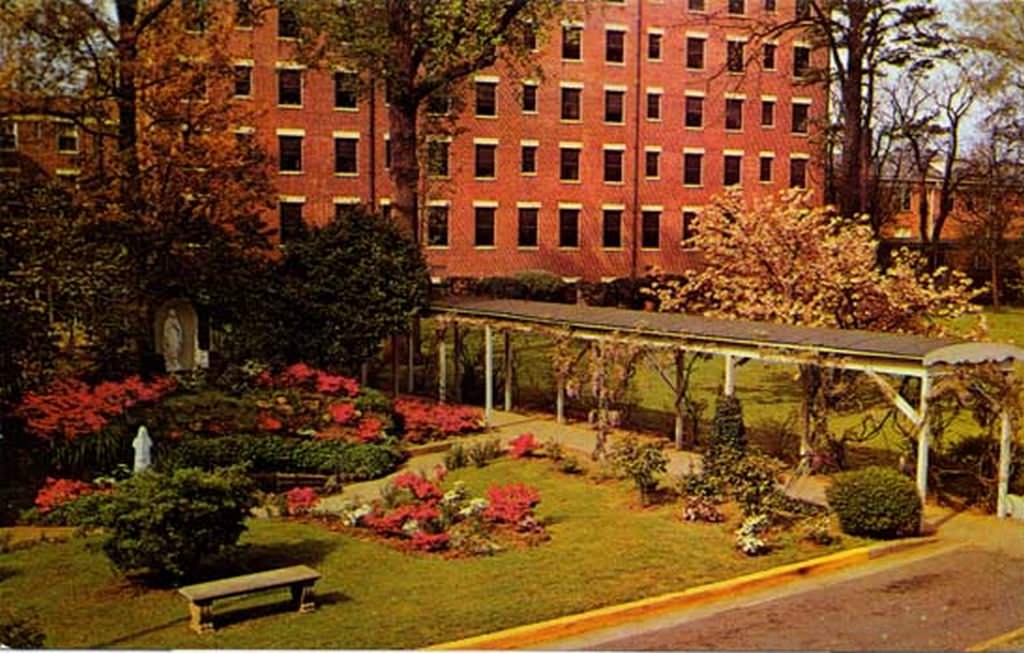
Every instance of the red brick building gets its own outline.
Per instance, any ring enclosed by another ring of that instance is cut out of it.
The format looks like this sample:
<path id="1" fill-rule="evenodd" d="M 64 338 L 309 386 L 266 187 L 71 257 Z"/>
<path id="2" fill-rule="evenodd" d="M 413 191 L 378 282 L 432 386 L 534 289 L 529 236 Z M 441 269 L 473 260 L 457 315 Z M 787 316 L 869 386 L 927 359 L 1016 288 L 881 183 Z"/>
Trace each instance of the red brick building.
<path id="1" fill-rule="evenodd" d="M 452 138 L 442 138 L 429 148 L 436 158 L 427 175 L 421 233 L 433 274 L 438 277 L 506 275 L 525 270 L 547 270 L 564 277 L 607 278 L 641 274 L 651 266 L 678 272 L 697 255 L 687 242 L 692 221 L 711 197 L 736 184 L 750 198 L 794 185 L 809 186 L 821 197 L 823 184 L 817 132 L 827 113 L 825 87 L 801 83 L 802 71 L 819 57 L 793 32 L 765 42 L 751 36 L 770 22 L 792 20 L 800 0 L 608 0 L 580 3 L 580 20 L 553 26 L 537 55 L 542 74 L 531 80 L 513 76 L 500 65 L 467 81 L 467 103 Z M 371 97 L 356 97 L 348 82 L 353 71 L 307 70 L 295 63 L 292 23 L 272 12 L 259 25 L 237 31 L 235 101 L 252 103 L 260 119 L 247 126 L 276 158 L 277 215 L 268 217 L 286 239 L 300 222 L 325 222 L 340 203 L 366 203 L 386 209 L 393 189 L 388 174 L 388 122 L 383 88 Z"/>

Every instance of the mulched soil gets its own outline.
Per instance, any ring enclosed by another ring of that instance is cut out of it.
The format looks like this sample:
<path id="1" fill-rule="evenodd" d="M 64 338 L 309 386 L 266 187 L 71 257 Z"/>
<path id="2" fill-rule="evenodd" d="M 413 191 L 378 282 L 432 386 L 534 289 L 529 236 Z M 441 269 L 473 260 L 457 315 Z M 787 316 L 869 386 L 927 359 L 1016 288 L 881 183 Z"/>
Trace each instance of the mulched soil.
<path id="1" fill-rule="evenodd" d="M 1024 626 L 1024 552 L 1008 555 L 971 548 L 964 548 L 879 573 L 746 608 L 733 609 L 702 619 L 603 643 L 594 649 L 610 650 L 960 650 Z"/>

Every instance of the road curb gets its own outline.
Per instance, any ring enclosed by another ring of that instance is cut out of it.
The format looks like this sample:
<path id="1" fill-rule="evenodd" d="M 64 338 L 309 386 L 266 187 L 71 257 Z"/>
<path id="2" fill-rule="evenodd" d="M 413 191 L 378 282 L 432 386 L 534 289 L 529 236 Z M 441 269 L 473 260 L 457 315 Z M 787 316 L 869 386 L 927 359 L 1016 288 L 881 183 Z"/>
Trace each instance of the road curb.
<path id="1" fill-rule="evenodd" d="M 1024 638 L 1024 626 L 1013 631 L 1001 635 L 986 641 L 970 646 L 965 650 L 969 653 L 980 653 L 988 651 L 999 650 L 1006 644 L 1018 639 Z"/>
<path id="2" fill-rule="evenodd" d="M 576 614 L 431 646 L 431 650 L 490 649 L 516 649 L 534 646 L 550 641 L 576 636 L 595 630 L 615 626 L 638 619 L 651 617 L 671 610 L 702 605 L 727 595 L 764 589 L 798 579 L 851 567 L 882 557 L 937 542 L 938 538 L 926 537 L 858 548 L 684 590 Z"/>

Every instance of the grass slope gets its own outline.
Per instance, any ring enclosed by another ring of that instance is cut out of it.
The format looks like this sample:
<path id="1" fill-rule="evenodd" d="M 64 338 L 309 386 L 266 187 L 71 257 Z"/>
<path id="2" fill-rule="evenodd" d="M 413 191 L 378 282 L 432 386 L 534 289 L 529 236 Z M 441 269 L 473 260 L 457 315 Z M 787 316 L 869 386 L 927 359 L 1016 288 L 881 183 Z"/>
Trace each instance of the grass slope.
<path id="1" fill-rule="evenodd" d="M 860 540 L 845 537 L 841 546 L 822 548 L 788 542 L 769 556 L 749 559 L 733 550 L 734 525 L 687 524 L 678 520 L 678 505 L 637 511 L 635 493 L 624 483 L 602 484 L 556 474 L 545 461 L 500 461 L 485 469 L 459 470 L 448 479 L 464 479 L 473 492 L 482 493 L 490 484 L 522 481 L 539 487 L 543 500 L 537 512 L 547 521 L 552 541 L 538 547 L 505 551 L 492 558 L 450 560 L 404 554 L 381 544 L 334 533 L 316 525 L 281 521 L 254 521 L 244 541 L 248 549 L 218 573 L 224 575 L 299 563 L 311 564 L 324 575 L 317 587 L 321 608 L 307 616 L 290 613 L 281 603 L 287 593 L 217 603 L 220 631 L 201 638 L 186 627 L 186 602 L 171 590 L 138 590 L 122 582 L 111 570 L 101 552 L 89 551 L 81 538 L 65 544 L 46 544 L 0 556 L 0 605 L 37 610 L 48 637 L 47 645 L 65 648 L 85 647 L 352 648 L 415 648 L 720 580 L 862 544 Z"/>

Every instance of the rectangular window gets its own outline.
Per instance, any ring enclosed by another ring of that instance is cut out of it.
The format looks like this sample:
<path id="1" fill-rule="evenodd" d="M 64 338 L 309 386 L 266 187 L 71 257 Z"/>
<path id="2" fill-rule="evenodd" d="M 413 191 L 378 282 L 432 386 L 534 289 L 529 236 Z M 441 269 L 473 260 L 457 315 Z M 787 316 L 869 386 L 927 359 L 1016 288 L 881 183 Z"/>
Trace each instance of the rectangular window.
<path id="1" fill-rule="evenodd" d="M 777 44 L 767 43 L 763 47 L 763 62 L 762 60 L 763 69 L 767 71 L 772 71 L 776 69 Z"/>
<path id="2" fill-rule="evenodd" d="M 622 183 L 624 180 L 624 151 L 606 149 L 604 152 L 604 181 L 610 183 Z"/>
<path id="3" fill-rule="evenodd" d="M 580 181 L 580 157 L 581 151 L 576 148 L 560 148 L 560 180 L 565 181 Z"/>
<path id="4" fill-rule="evenodd" d="M 521 173 L 529 175 L 536 174 L 537 172 L 537 145 L 521 145 Z"/>
<path id="5" fill-rule="evenodd" d="M 625 38 L 626 34 L 623 30 L 608 29 L 605 34 L 606 38 L 605 58 L 607 63 L 625 63 Z"/>
<path id="6" fill-rule="evenodd" d="M 522 88 L 522 111 L 525 113 L 538 113 L 538 88 L 536 84 L 525 83 Z"/>
<path id="7" fill-rule="evenodd" d="M 745 67 L 744 56 L 744 43 L 741 41 L 735 41 L 731 40 L 727 42 L 727 70 L 731 73 L 742 73 Z"/>
<path id="8" fill-rule="evenodd" d="M 428 172 L 432 177 L 441 178 L 447 178 L 450 174 L 449 156 L 450 154 L 450 146 L 449 142 L 441 140 L 429 140 L 427 150 L 427 160 Z"/>
<path id="9" fill-rule="evenodd" d="M 688 186 L 698 186 L 702 185 L 702 177 L 703 155 L 698 153 L 684 153 L 684 184 Z"/>
<path id="10" fill-rule="evenodd" d="M 538 247 L 538 225 L 539 209 L 530 207 L 521 207 L 518 211 L 518 230 L 517 243 L 519 247 Z"/>
<path id="11" fill-rule="evenodd" d="M 618 209 L 605 209 L 603 212 L 602 237 L 602 247 L 608 249 L 616 249 L 622 247 L 622 211 Z"/>
<path id="12" fill-rule="evenodd" d="M 299 34 L 299 24 L 294 11 L 289 8 L 281 6 L 279 2 L 278 11 L 278 38 L 298 38 Z"/>
<path id="13" fill-rule="evenodd" d="M 690 11 L 700 11 L 702 12 L 706 10 L 706 0 L 688 0 L 687 6 Z"/>
<path id="14" fill-rule="evenodd" d="M 335 173 L 340 174 L 356 174 L 358 171 L 358 139 L 350 137 L 340 137 L 334 139 L 335 149 Z"/>
<path id="15" fill-rule="evenodd" d="M 252 97 L 252 67 L 248 65 L 234 65 L 234 84 L 233 95 L 236 97 Z"/>
<path id="16" fill-rule="evenodd" d="M 293 69 L 283 69 L 278 71 L 278 104 L 285 106 L 302 106 L 302 71 Z"/>
<path id="17" fill-rule="evenodd" d="M 443 90 L 436 90 L 427 97 L 427 113 L 433 115 L 447 115 L 451 109 L 451 97 Z"/>
<path id="18" fill-rule="evenodd" d="M 427 207 L 427 245 L 433 247 L 447 247 L 449 243 L 449 210 L 448 206 L 440 205 L 432 205 Z"/>
<path id="19" fill-rule="evenodd" d="M 496 92 L 497 84 L 493 82 L 487 82 L 477 81 L 475 84 L 475 100 L 476 116 L 493 117 L 497 115 L 497 103 Z"/>
<path id="20" fill-rule="evenodd" d="M 655 150 L 649 150 L 645 152 L 645 177 L 649 179 L 656 179 L 660 177 L 660 152 Z"/>
<path id="21" fill-rule="evenodd" d="M 574 248 L 579 247 L 579 222 L 580 210 L 573 208 L 559 208 L 559 247 L 566 248 Z"/>
<path id="22" fill-rule="evenodd" d="M 358 77 L 356 73 L 347 71 L 339 71 L 334 73 L 334 107 L 341 109 L 356 109 L 358 106 Z"/>
<path id="23" fill-rule="evenodd" d="M 582 57 L 581 43 L 582 39 L 582 27 L 573 25 L 567 25 L 562 27 L 562 60 L 580 61 Z"/>
<path id="24" fill-rule="evenodd" d="M 279 152 L 279 170 L 282 172 L 302 172 L 302 144 L 303 138 L 300 136 L 278 136 Z"/>
<path id="25" fill-rule="evenodd" d="M 795 102 L 792 106 L 792 132 L 796 134 L 808 134 L 810 104 Z"/>
<path id="26" fill-rule="evenodd" d="M 255 12 L 252 4 L 252 0 L 236 0 L 235 25 L 238 28 L 248 29 L 253 27 L 255 20 Z"/>
<path id="27" fill-rule="evenodd" d="M 764 0 L 764 10 L 770 12 L 774 12 L 777 8 L 776 4 L 776 0 Z"/>
<path id="28" fill-rule="evenodd" d="M 624 112 L 625 92 L 616 90 L 605 90 L 605 122 L 619 124 L 623 123 L 625 119 Z"/>
<path id="29" fill-rule="evenodd" d="M 295 202 L 283 201 L 279 203 L 279 233 L 281 242 L 286 242 L 293 241 L 300 238 L 304 235 L 305 229 L 303 219 L 303 203 Z"/>
<path id="30" fill-rule="evenodd" d="M 759 172 L 759 181 L 763 183 L 769 183 L 773 181 L 773 171 L 774 157 L 763 155 L 760 157 Z"/>
<path id="31" fill-rule="evenodd" d="M 807 167 L 808 159 L 793 158 L 790 162 L 790 187 L 795 188 L 807 188 Z"/>
<path id="32" fill-rule="evenodd" d="M 652 61 L 660 61 L 662 58 L 662 45 L 663 35 L 660 33 L 648 33 L 647 52 L 648 59 Z"/>
<path id="33" fill-rule="evenodd" d="M 562 87 L 561 92 L 561 119 L 569 121 L 577 121 L 581 120 L 581 97 L 582 89 Z"/>
<path id="34" fill-rule="evenodd" d="M 697 96 L 687 96 L 685 99 L 685 126 L 691 128 L 699 128 L 703 126 L 703 112 L 704 98 Z"/>
<path id="35" fill-rule="evenodd" d="M 773 127 L 775 124 L 775 100 L 762 100 L 761 111 L 761 125 L 764 127 Z"/>
<path id="36" fill-rule="evenodd" d="M 745 13 L 745 0 L 728 0 L 728 12 L 731 14 L 739 14 L 741 15 Z"/>
<path id="37" fill-rule="evenodd" d="M 688 69 L 693 69 L 698 70 L 704 68 L 705 48 L 706 39 L 695 37 L 687 37 L 686 42 L 686 65 Z"/>
<path id="38" fill-rule="evenodd" d="M 732 155 L 728 154 L 724 156 L 724 185 L 728 187 L 740 185 L 742 180 L 741 176 L 742 166 L 742 157 L 738 155 Z"/>
<path id="39" fill-rule="evenodd" d="M 57 138 L 57 149 L 59 153 L 77 153 L 79 149 L 79 141 L 77 129 L 72 127 L 59 130 Z"/>
<path id="40" fill-rule="evenodd" d="M 656 121 L 661 119 L 661 101 L 662 97 L 660 93 L 652 92 L 648 92 L 646 98 L 646 116 L 648 120 Z"/>
<path id="41" fill-rule="evenodd" d="M 497 145 L 491 144 L 483 144 L 477 143 L 475 146 L 475 162 L 474 173 L 476 178 L 481 179 L 492 179 L 496 177 L 496 153 Z"/>
<path id="42" fill-rule="evenodd" d="M 683 247 L 690 247 L 695 236 L 695 223 L 697 219 L 697 212 L 690 210 L 683 210 L 682 217 L 681 242 Z"/>
<path id="43" fill-rule="evenodd" d="M 805 77 L 810 71 L 810 48 L 802 46 L 795 46 L 793 52 L 793 73 L 795 77 Z"/>
<path id="44" fill-rule="evenodd" d="M 654 210 L 643 210 L 641 216 L 641 247 L 644 249 L 658 249 L 660 246 L 660 240 L 661 212 Z"/>
<path id="45" fill-rule="evenodd" d="M 474 246 L 478 247 L 495 247 L 495 217 L 496 209 L 493 207 L 481 207 L 477 206 L 475 212 Z"/>
<path id="46" fill-rule="evenodd" d="M 729 98 L 726 101 L 725 129 L 735 131 L 742 130 L 743 126 L 743 107 L 744 103 L 743 99 Z"/>

